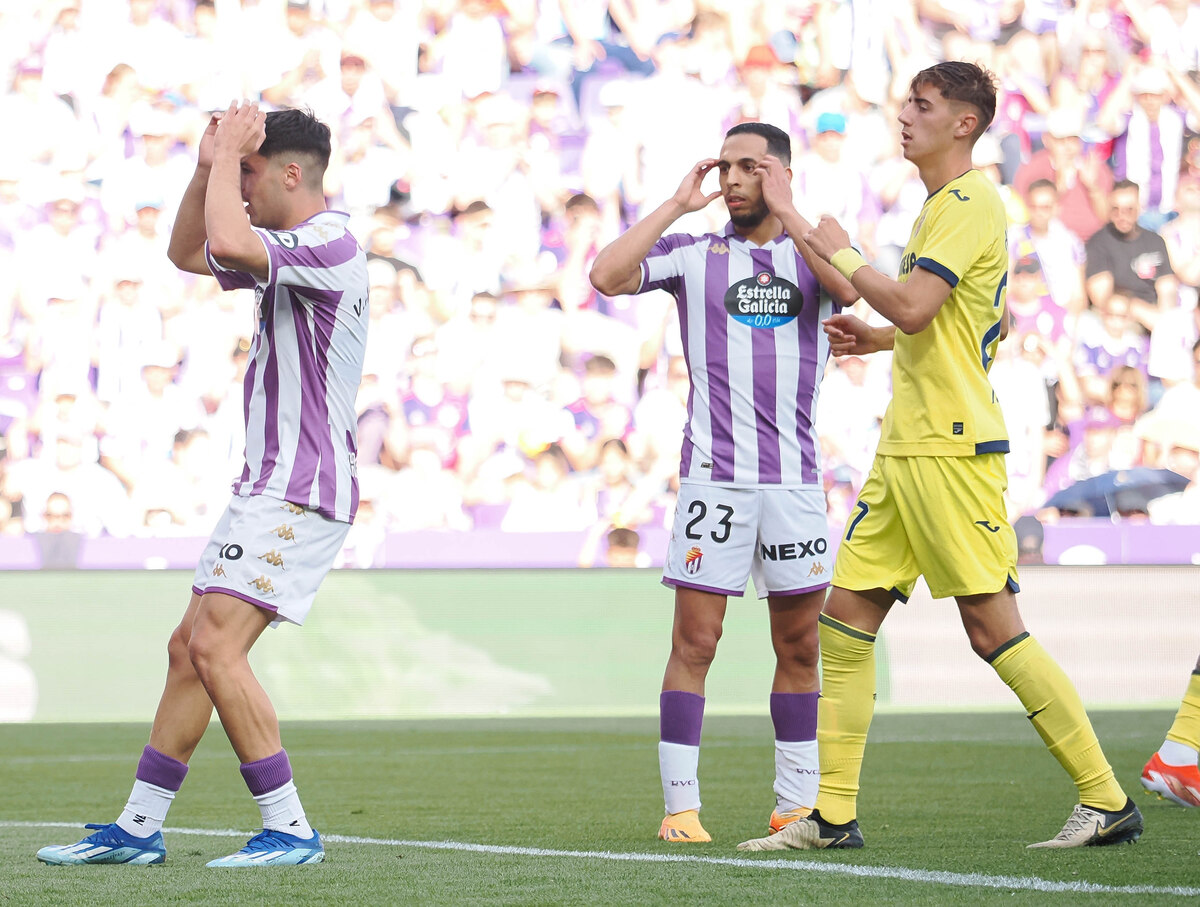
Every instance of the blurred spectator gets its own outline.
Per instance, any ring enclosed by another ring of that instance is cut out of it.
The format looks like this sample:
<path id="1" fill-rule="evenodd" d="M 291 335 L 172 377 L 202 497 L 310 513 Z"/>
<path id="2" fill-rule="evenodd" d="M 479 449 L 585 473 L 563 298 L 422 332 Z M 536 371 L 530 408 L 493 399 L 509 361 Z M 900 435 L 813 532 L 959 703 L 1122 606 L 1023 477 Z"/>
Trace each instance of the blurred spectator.
<path id="1" fill-rule="evenodd" d="M 1084 285 L 1085 252 L 1083 243 L 1059 220 L 1058 189 L 1051 180 L 1042 179 L 1032 182 L 1026 192 L 1024 201 L 1028 216 L 1028 224 L 1011 226 L 1009 233 L 1010 260 L 1015 263 L 1028 256 L 1035 257 L 1043 274 L 1051 300 L 1074 319 L 1083 311 L 1087 303 Z"/>
<path id="2" fill-rule="evenodd" d="M 602 446 L 607 439 L 628 437 L 632 427 L 630 408 L 615 396 L 617 373 L 616 364 L 606 356 L 596 355 L 586 362 L 581 383 L 582 395 L 566 407 L 573 423 L 573 429 L 563 436 L 560 443 L 573 469 L 579 471 L 591 469 L 598 463 Z"/>
<path id="3" fill-rule="evenodd" d="M 1055 302 L 1050 293 L 1040 260 L 1033 255 L 1027 255 L 1012 263 L 1007 298 L 1008 311 L 1012 322 L 1012 330 L 1021 335 L 1035 334 L 1053 346 L 1069 344 L 1066 310 Z"/>
<path id="4" fill-rule="evenodd" d="M 1069 108 L 1059 108 L 1048 111 L 1042 140 L 1044 147 L 1018 168 L 1014 181 L 1015 189 L 1023 196 L 1027 196 L 1032 182 L 1043 179 L 1052 181 L 1058 189 L 1060 218 L 1066 227 L 1085 242 L 1103 226 L 1107 214 L 1108 194 L 1113 184 L 1113 176 L 1104 154 L 1085 146 L 1083 141 L 1084 121 L 1080 111 Z"/>
<path id="5" fill-rule="evenodd" d="M 1142 188 L 1139 217 L 1145 227 L 1157 230 L 1164 224 L 1173 209 L 1183 147 L 1184 117 L 1170 102 L 1173 92 L 1170 80 L 1162 69 L 1153 65 L 1140 65 L 1134 68 L 1125 71 L 1119 84 L 1106 101 L 1097 118 L 1097 125 L 1115 137 L 1113 149 L 1114 173 L 1117 180 L 1131 180 Z"/>
<path id="6" fill-rule="evenodd" d="M 817 117 L 811 151 L 802 155 L 793 165 L 797 206 L 803 216 L 812 224 L 816 224 L 822 215 L 832 215 L 842 224 L 866 257 L 873 258 L 876 254 L 874 225 L 878 217 L 878 210 L 869 194 L 866 180 L 855 163 L 843 157 L 847 117 L 840 113 L 826 112 Z"/>
<path id="7" fill-rule="evenodd" d="M 508 532 L 561 532 L 582 531 L 596 520 L 595 502 L 587 500 L 584 494 L 584 485 L 576 478 L 570 477 L 567 457 L 557 445 L 551 445 L 534 456 L 531 474 L 516 481 L 511 493 L 511 502 L 500 524 L 502 530 Z"/>
<path id="8" fill-rule="evenodd" d="M 70 497 L 60 492 L 54 492 L 47 498 L 43 515 L 44 527 L 43 531 L 32 533 L 40 553 L 40 568 L 53 570 L 74 569 L 78 563 L 79 550 L 83 535 L 74 528 L 74 516 Z"/>
<path id="9" fill-rule="evenodd" d="M 1035 517 L 1031 515 L 1025 515 L 1018 518 L 1014 523 L 1014 529 L 1017 535 L 1018 553 L 1017 564 L 1043 564 L 1044 560 L 1042 548 L 1044 540 L 1044 528 L 1041 522 Z"/>
<path id="10" fill-rule="evenodd" d="M 1128 293 L 1114 292 L 1106 302 L 1085 315 L 1080 321 L 1075 359 L 1075 368 L 1087 400 L 1091 402 L 1103 402 L 1107 396 L 1109 376 L 1114 368 L 1121 367 L 1136 370 L 1144 378 L 1147 368 L 1149 341 L 1132 320 L 1132 301 Z"/>
<path id="11" fill-rule="evenodd" d="M 1133 316 L 1150 331 L 1158 317 L 1178 305 L 1178 285 L 1164 240 L 1156 231 L 1138 225 L 1139 189 L 1136 183 L 1123 179 L 1114 185 L 1109 195 L 1109 222 L 1086 242 L 1086 290 L 1093 305 L 1102 307 L 1113 293 L 1124 292 L 1131 298 Z"/>
<path id="12" fill-rule="evenodd" d="M 313 15 L 310 0 L 286 0 L 285 31 L 276 33 L 272 42 L 256 42 L 252 84 L 263 86 L 261 92 L 263 100 L 278 106 L 293 104 L 323 79 L 337 74 L 339 70 L 340 48 L 336 34 Z"/>

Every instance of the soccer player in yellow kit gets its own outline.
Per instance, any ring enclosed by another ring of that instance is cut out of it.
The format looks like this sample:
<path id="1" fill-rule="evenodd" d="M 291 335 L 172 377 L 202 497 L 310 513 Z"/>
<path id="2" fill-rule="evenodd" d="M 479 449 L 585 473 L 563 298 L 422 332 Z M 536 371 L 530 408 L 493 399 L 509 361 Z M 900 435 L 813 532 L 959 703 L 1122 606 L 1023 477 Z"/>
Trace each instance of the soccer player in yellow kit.
<path id="1" fill-rule="evenodd" d="M 972 64 L 949 60 L 917 73 L 899 117 L 903 155 L 915 163 L 929 193 L 902 258 L 898 281 L 869 268 L 835 219 L 826 217 L 804 238 L 816 253 L 832 263 L 894 327 L 872 328 L 847 313 L 825 320 L 833 351 L 841 356 L 893 348 L 893 399 L 885 417 L 876 458 L 845 531 L 819 628 L 823 674 L 818 716 L 820 787 L 814 812 L 771 836 L 738 845 L 743 850 L 854 848 L 864 845 L 855 814 L 861 764 L 874 704 L 876 634 L 893 603 L 905 601 L 922 574 L 934 597 L 954 597 L 972 647 L 1017 695 L 1039 735 L 1076 784 L 1080 801 L 1057 837 L 1030 847 L 1070 847 L 1133 842 L 1142 833 L 1142 815 L 1114 778 L 1077 693 L 1064 672 L 1025 629 L 1017 605 L 1016 538 L 1005 511 L 1007 432 L 987 374 L 1006 329 L 1005 289 L 1007 266 L 1005 208 L 994 186 L 972 166 L 971 148 L 995 115 L 996 95 L 992 74 Z"/>

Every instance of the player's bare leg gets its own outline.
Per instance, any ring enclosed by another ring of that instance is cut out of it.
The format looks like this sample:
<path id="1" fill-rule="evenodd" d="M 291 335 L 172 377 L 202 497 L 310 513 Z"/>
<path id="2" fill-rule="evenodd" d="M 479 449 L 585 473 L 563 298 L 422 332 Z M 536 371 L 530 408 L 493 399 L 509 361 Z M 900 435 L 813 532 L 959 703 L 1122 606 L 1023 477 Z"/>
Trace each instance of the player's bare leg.
<path id="1" fill-rule="evenodd" d="M 208 866 L 227 867 L 314 863 L 324 861 L 324 852 L 319 836 L 309 825 L 296 790 L 289 760 L 281 744 L 277 716 L 267 695 L 251 669 L 247 654 L 275 615 L 232 596 L 219 593 L 205 594 L 192 630 L 189 647 L 192 662 L 213 703 L 233 747 L 242 763 L 241 772 L 262 813 L 264 830 L 238 852 L 210 862 Z"/>
<path id="2" fill-rule="evenodd" d="M 213 704 L 196 671 L 189 654 L 189 642 L 202 599 L 193 593 L 181 620 L 168 641 L 168 668 L 166 681 L 148 742 L 137 765 L 134 785 L 123 811 L 115 822 L 105 825 L 88 826 L 96 830 L 75 845 L 44 847 L 37 855 L 41 861 L 57 865 L 76 865 L 96 863 L 153 864 L 165 861 L 165 849 L 161 829 L 168 811 L 187 773 L 187 764 L 210 722 Z"/>
<path id="3" fill-rule="evenodd" d="M 704 704 L 704 684 L 721 635 L 727 600 L 724 595 L 677 586 L 671 650 L 664 677 L 660 702 L 660 728 L 659 761 L 666 813 L 658 834 L 659 839 L 680 843 L 701 843 L 712 840 L 698 820 L 699 803 L 698 760 Z"/>
<path id="4" fill-rule="evenodd" d="M 825 599 L 826 589 L 796 595 L 770 596 L 768 600 L 772 643 L 776 658 L 776 665 L 770 700 L 770 711 L 775 733 L 775 806 L 768 823 L 769 833 L 775 833 L 788 824 L 808 815 L 814 805 L 819 778 L 816 732 L 819 685 L 818 669 L 819 651 L 818 617 Z"/>
<path id="5" fill-rule="evenodd" d="M 193 593 L 181 621 L 172 633 L 168 643 L 168 671 L 163 693 L 152 726 L 149 742 L 151 747 L 183 763 L 188 762 L 211 721 L 213 704 L 192 663 L 189 653 L 189 644 L 192 630 L 201 600 L 200 596 Z"/>
<path id="6" fill-rule="evenodd" d="M 209 593 L 204 596 L 190 635 L 189 654 L 197 675 L 215 706 L 229 740 L 242 763 L 254 762 L 279 752 L 281 745 L 277 716 L 269 698 L 253 673 L 248 660 L 248 652 L 273 619 L 273 614 L 234 597 L 218 593 Z"/>
<path id="7" fill-rule="evenodd" d="M 884 589 L 860 592 L 833 587 L 820 617 L 818 627 L 823 668 L 821 695 L 818 705 L 817 737 L 819 744 L 820 781 L 815 807 L 810 815 L 787 824 L 776 834 L 740 843 L 739 850 L 769 850 L 861 847 L 863 842 L 856 821 L 856 802 L 860 771 L 867 734 L 873 716 L 875 684 L 874 638 L 894 600 Z"/>

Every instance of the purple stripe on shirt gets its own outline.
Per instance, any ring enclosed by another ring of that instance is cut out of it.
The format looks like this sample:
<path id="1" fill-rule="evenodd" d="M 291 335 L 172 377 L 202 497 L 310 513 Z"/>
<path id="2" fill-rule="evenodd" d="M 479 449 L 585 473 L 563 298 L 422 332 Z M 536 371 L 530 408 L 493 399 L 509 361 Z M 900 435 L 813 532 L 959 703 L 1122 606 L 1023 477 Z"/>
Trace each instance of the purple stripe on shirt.
<path id="1" fill-rule="evenodd" d="M 713 466 L 711 473 L 711 481 L 734 481 L 735 452 L 728 357 L 728 314 L 724 305 L 724 295 L 729 286 L 729 252 L 724 238 L 711 243 L 706 254 L 705 279 L 705 299 L 706 325 L 705 337 L 706 367 L 709 382 L 708 393 Z M 714 246 L 723 249 L 721 255 L 713 251 Z"/>
<path id="2" fill-rule="evenodd" d="M 751 328 L 752 352 L 753 398 L 757 439 L 759 482 L 778 484 L 781 480 L 781 449 L 776 415 L 777 373 L 776 330 Z M 766 271 L 775 276 L 771 249 L 752 249 L 753 276 Z"/>
<path id="3" fill-rule="evenodd" d="M 279 457 L 279 431 L 278 418 L 279 396 L 279 361 L 274 342 L 274 322 L 276 315 L 276 288 L 273 284 L 267 288 L 262 301 L 262 309 L 266 321 L 259 342 L 266 343 L 262 338 L 269 337 L 273 339 L 268 348 L 264 366 L 262 386 L 263 399 L 262 406 L 264 414 L 263 425 L 264 435 L 261 468 L 251 493 L 260 495 L 265 490 Z"/>
<path id="4" fill-rule="evenodd" d="M 797 439 L 801 449 L 802 480 L 806 482 L 816 481 L 818 468 L 813 426 L 813 412 L 818 371 L 818 348 L 822 331 L 820 324 L 820 287 L 798 253 L 796 259 L 797 275 L 803 277 L 801 289 L 804 297 L 804 305 L 797 321 L 798 365 L 797 405 L 796 422 Z"/>
<path id="5" fill-rule="evenodd" d="M 321 246 L 298 246 L 294 249 L 268 242 L 268 247 L 271 251 L 272 259 L 277 269 L 285 267 L 304 267 L 316 269 L 327 269 L 335 267 L 353 259 L 358 253 L 357 243 L 351 234 L 345 233 L 340 237 Z"/>
<path id="6" fill-rule="evenodd" d="M 329 433 L 329 418 L 326 394 L 326 373 L 328 342 L 322 350 L 309 323 L 307 307 L 296 301 L 292 313 L 297 346 L 301 384 L 299 430 L 290 478 L 285 494 L 286 499 L 310 506 L 313 480 L 321 470 L 323 487 L 325 465 L 322 461 L 327 453 L 332 456 L 332 444 L 327 452 L 325 440 Z"/>

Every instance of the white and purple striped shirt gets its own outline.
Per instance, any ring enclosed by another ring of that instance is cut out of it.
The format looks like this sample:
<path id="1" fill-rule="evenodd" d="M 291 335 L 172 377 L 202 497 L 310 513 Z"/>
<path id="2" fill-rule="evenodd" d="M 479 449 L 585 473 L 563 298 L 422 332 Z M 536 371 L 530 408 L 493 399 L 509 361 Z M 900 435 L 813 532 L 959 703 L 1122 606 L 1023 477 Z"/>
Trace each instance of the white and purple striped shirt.
<path id="1" fill-rule="evenodd" d="M 270 495 L 314 510 L 335 521 L 352 522 L 359 503 L 355 400 L 362 373 L 368 325 L 366 256 L 347 228 L 348 215 L 325 210 L 289 231 L 254 230 L 266 247 L 270 264 L 269 278 L 262 284 L 249 273 L 222 268 L 206 250 L 207 263 L 223 289 L 255 288 L 257 304 L 255 336 L 244 381 L 244 412 L 246 423 L 245 467 L 232 486 L 237 496 Z"/>
<path id="2" fill-rule="evenodd" d="M 820 322 L 834 311 L 835 304 L 825 293 L 785 232 L 760 248 L 736 234 L 730 222 L 722 235 L 671 234 L 660 239 L 643 262 L 640 292 L 661 288 L 675 295 L 691 385 L 681 458 L 681 480 L 748 487 L 818 485 L 822 482 L 820 448 L 813 422 L 820 385 L 830 349 Z"/>

